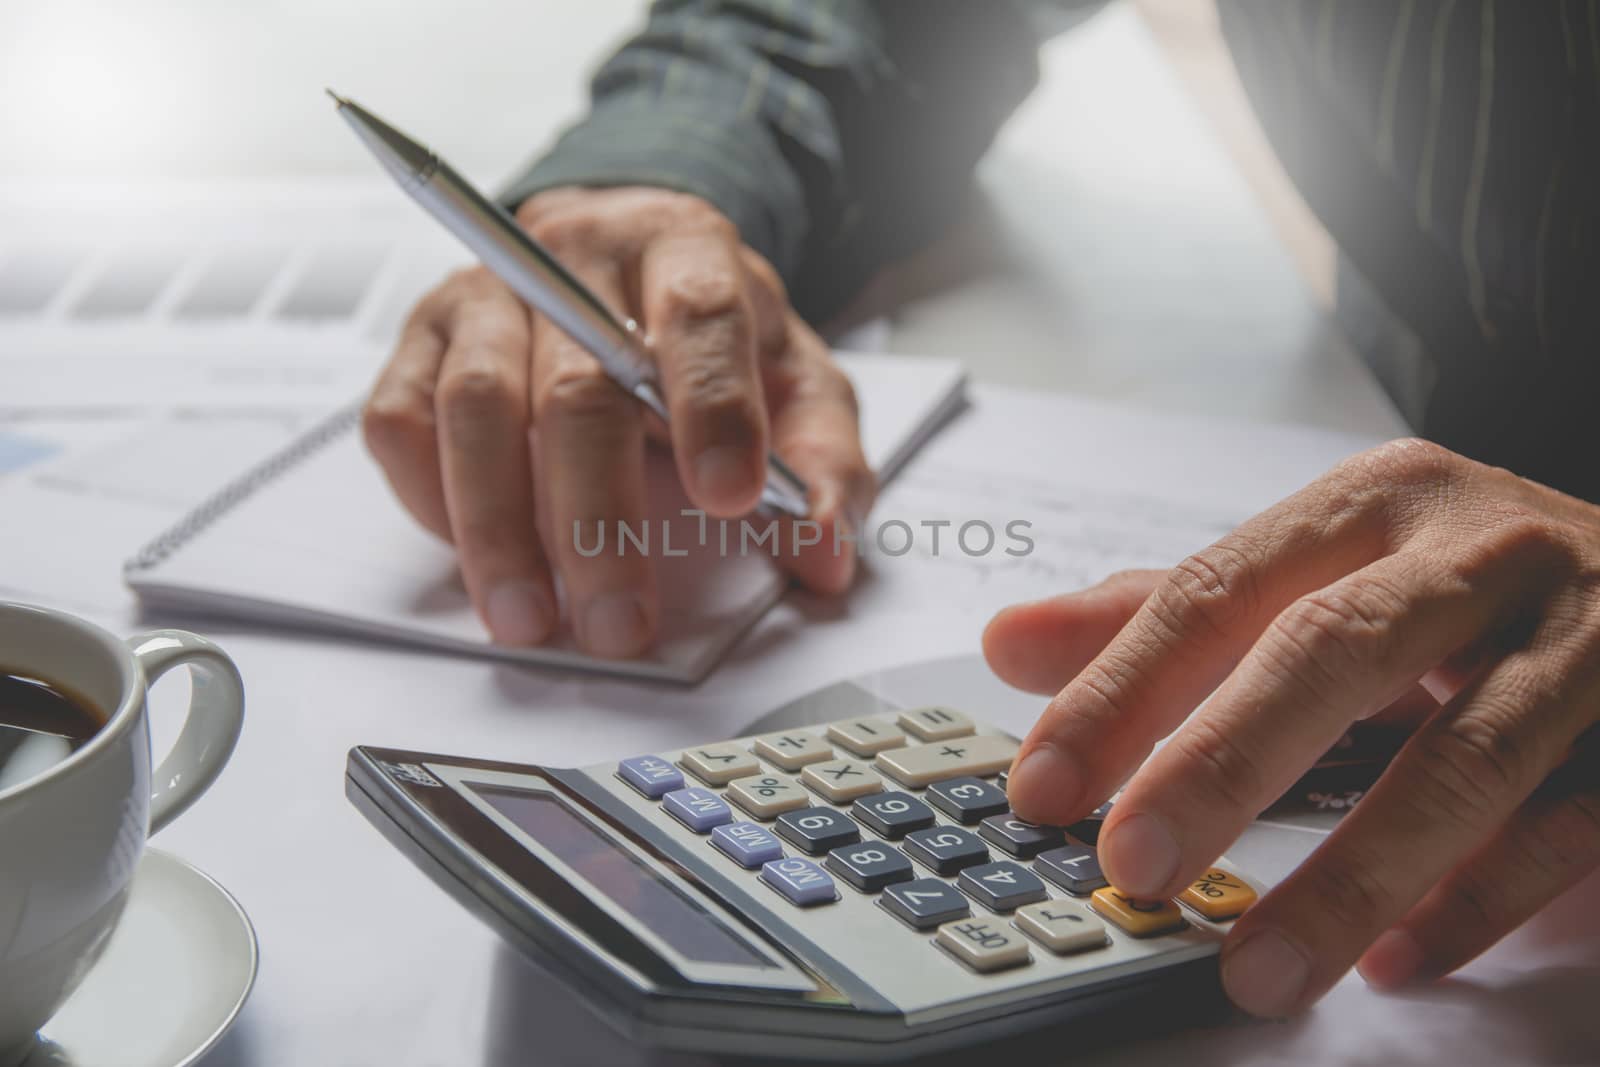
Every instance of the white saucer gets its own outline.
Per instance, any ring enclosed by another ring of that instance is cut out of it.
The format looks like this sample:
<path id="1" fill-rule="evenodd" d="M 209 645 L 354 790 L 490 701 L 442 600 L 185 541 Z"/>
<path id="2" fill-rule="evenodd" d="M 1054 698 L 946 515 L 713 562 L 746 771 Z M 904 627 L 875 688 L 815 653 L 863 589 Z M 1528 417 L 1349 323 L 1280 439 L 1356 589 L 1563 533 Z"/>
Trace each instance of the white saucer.
<path id="1" fill-rule="evenodd" d="M 212 1048 L 234 1022 L 252 987 L 257 969 L 257 942 L 249 918 L 229 893 L 206 875 L 172 855 L 148 848 L 135 874 L 125 912 L 96 967 L 41 1032 L 41 1043 L 22 1067 L 188 1067 Z"/>

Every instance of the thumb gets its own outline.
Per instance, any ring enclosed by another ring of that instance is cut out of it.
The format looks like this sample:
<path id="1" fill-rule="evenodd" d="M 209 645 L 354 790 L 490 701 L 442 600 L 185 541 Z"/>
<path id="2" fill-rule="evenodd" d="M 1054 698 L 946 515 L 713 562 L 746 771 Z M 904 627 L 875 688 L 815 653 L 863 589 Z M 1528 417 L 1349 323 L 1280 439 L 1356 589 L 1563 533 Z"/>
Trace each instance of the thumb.
<path id="1" fill-rule="evenodd" d="M 983 651 L 990 666 L 1003 681 L 1017 688 L 1042 695 L 1055 695 L 1098 655 L 1143 604 L 1165 572 L 1160 570 L 1121 571 L 1089 589 L 1005 608 L 988 625 L 983 636 Z"/>

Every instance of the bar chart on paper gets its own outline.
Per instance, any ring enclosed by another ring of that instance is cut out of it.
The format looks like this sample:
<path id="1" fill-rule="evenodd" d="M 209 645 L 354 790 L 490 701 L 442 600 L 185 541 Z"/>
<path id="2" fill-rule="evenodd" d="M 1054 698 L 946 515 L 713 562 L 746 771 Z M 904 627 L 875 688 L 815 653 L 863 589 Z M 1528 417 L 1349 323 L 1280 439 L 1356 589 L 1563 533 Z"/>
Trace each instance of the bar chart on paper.
<path id="1" fill-rule="evenodd" d="M 465 257 L 379 181 L 334 180 L 143 186 L 0 182 L 0 410 L 161 406 L 178 392 L 187 403 L 302 405 L 339 402 L 365 386 L 411 302 Z"/>

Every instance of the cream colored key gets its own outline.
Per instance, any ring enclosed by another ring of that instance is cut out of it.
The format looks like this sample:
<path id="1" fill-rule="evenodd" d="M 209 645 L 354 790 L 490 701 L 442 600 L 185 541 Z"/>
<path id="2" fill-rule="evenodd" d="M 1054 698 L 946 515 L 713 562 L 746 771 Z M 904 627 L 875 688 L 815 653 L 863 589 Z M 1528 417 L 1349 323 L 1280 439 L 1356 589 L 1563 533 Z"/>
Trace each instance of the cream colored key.
<path id="1" fill-rule="evenodd" d="M 988 776 L 1008 767 L 1016 754 L 1019 745 L 1008 738 L 991 735 L 979 735 L 886 751 L 875 756 L 875 767 L 904 785 L 918 787 L 946 778 L 962 775 Z"/>
<path id="2" fill-rule="evenodd" d="M 755 775 L 730 782 L 725 797 L 757 818 L 768 819 L 784 812 L 810 805 L 810 798 L 794 779 L 781 775 Z"/>
<path id="3" fill-rule="evenodd" d="M 886 749 L 900 747 L 907 743 L 906 735 L 900 727 L 883 718 L 864 718 L 837 722 L 829 725 L 827 735 L 830 740 L 857 756 L 868 758 Z"/>
<path id="4" fill-rule="evenodd" d="M 1062 955 L 1103 947 L 1109 941 L 1104 923 L 1081 905 L 1068 901 L 1048 900 L 1020 907 L 1014 914 L 1015 925 L 1031 938 L 1055 954 Z"/>
<path id="5" fill-rule="evenodd" d="M 761 770 L 759 763 L 753 756 L 738 744 L 725 742 L 684 750 L 680 761 L 683 766 L 709 785 L 721 786 L 736 778 L 759 774 Z"/>
<path id="6" fill-rule="evenodd" d="M 936 942 L 977 971 L 989 972 L 1026 964 L 1031 960 L 1026 943 L 1020 934 L 999 919 L 970 918 L 946 922 L 937 929 Z"/>
<path id="7" fill-rule="evenodd" d="M 853 759 L 837 759 L 807 765 L 801 775 L 802 783 L 832 803 L 841 803 L 884 790 L 883 780 L 862 761 Z"/>
<path id="8" fill-rule="evenodd" d="M 757 738 L 752 747 L 756 754 L 787 771 L 799 771 L 804 765 L 833 758 L 834 752 L 826 742 L 816 736 L 802 732 L 786 732 L 767 735 Z"/>
<path id="9" fill-rule="evenodd" d="M 975 732 L 975 726 L 969 718 L 960 712 L 945 707 L 926 707 L 901 712 L 897 721 L 900 726 L 922 741 L 929 742 L 970 735 Z"/>

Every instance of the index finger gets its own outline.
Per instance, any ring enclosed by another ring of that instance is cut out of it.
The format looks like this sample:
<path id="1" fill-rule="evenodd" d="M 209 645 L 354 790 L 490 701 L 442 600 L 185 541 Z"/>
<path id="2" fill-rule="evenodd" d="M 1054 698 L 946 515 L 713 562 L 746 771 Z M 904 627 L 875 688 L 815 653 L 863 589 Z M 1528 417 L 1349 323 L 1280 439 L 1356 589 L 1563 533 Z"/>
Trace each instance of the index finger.
<path id="1" fill-rule="evenodd" d="M 1373 496 L 1347 507 L 1323 485 L 1313 485 L 1266 511 L 1171 570 L 1120 633 L 1051 702 L 1024 742 L 1007 783 L 1012 807 L 1025 820 L 1062 826 L 1079 818 L 1112 793 L 1163 738 L 1223 680 L 1272 619 L 1299 596 L 1330 583 L 1382 555 L 1386 540 L 1381 498 Z"/>
<path id="2" fill-rule="evenodd" d="M 768 426 L 758 370 L 755 314 L 747 293 L 746 274 L 732 226 L 708 223 L 702 228 L 666 231 L 645 247 L 639 268 L 644 319 L 652 337 L 671 418 L 671 433 L 680 479 L 693 501 L 715 516 L 730 517 L 745 514 L 757 505 L 765 478 Z"/>

